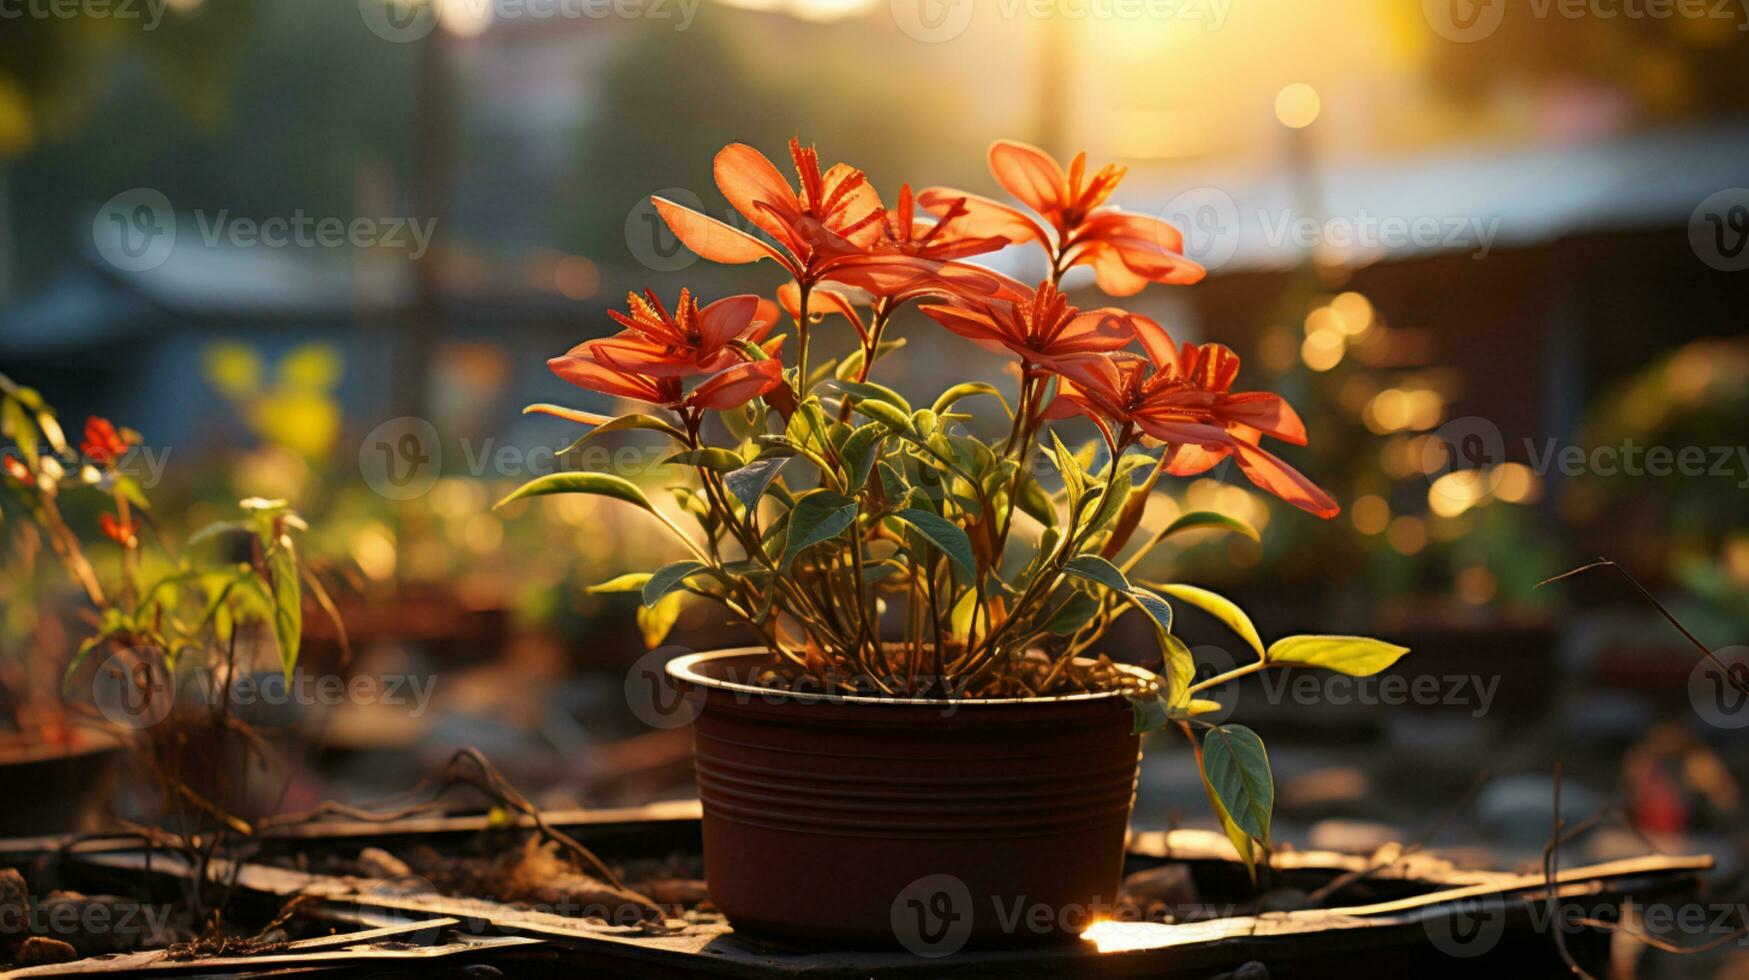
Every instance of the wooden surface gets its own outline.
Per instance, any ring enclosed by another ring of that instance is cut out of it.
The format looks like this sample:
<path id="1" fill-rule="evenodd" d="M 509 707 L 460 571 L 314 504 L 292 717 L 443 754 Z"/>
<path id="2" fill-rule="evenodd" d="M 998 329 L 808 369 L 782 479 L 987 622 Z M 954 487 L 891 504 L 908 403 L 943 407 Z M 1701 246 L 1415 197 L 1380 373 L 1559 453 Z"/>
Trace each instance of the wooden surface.
<path id="1" fill-rule="evenodd" d="M 1315 851 L 1283 851 L 1271 862 L 1277 873 L 1316 882 L 1361 872 L 1421 891 L 1391 900 L 1173 924 L 1129 922 L 1102 924 L 1097 943 L 1086 941 L 1023 950 L 968 952 L 931 960 L 900 952 L 828 951 L 794 948 L 744 938 L 722 923 L 671 920 L 666 933 L 544 913 L 478 899 L 399 891 L 382 881 L 315 874 L 258 864 L 216 865 L 217 875 L 236 873 L 239 889 L 278 901 L 299 894 L 314 896 L 313 913 L 363 930 L 266 955 L 170 963 L 158 952 L 20 971 L 6 976 L 37 977 L 137 971 L 221 973 L 289 966 L 334 967 L 381 959 L 478 961 L 546 946 L 563 962 L 609 976 L 858 977 L 871 976 L 1205 976 L 1255 960 L 1271 963 L 1271 976 L 1398 975 L 1429 956 L 1429 925 L 1485 901 L 1496 903 L 1510 937 L 1547 948 L 1548 938 L 1531 930 L 1531 916 L 1548 898 L 1542 874 L 1457 869 L 1431 855 L 1414 855 L 1379 865 L 1370 857 Z M 1556 881 L 1561 898 L 1589 897 L 1588 905 L 1617 902 L 1624 896 L 1690 891 L 1711 858 L 1649 856 L 1561 870 Z M 384 824 L 339 821 L 296 828 L 283 837 L 342 854 L 384 837 L 452 840 L 486 828 L 485 817 L 427 818 Z M 675 804 L 629 811 L 549 815 L 549 819 L 595 847 L 643 829 L 665 838 L 689 827 L 697 804 Z M 1239 870 L 1230 844 L 1217 835 L 1180 830 L 1169 834 L 1136 834 L 1131 859 L 1146 867 L 1168 860 Z M 140 849 L 93 845 L 76 849 L 74 860 L 94 869 L 144 875 L 147 857 Z M 191 873 L 179 861 L 160 851 L 151 858 L 152 875 L 176 877 Z M 1479 961 L 1452 961 L 1449 966 L 1477 970 Z"/>

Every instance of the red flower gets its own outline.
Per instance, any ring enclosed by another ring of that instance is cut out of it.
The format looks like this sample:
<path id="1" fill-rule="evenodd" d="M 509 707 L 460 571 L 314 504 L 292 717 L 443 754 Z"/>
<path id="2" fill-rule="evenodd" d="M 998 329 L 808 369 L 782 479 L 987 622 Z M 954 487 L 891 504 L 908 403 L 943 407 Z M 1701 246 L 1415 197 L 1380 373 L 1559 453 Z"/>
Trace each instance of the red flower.
<path id="1" fill-rule="evenodd" d="M 1160 325 L 1145 317 L 1132 316 L 1136 333 L 1149 353 L 1146 358 L 1131 354 L 1063 359 L 1052 365 L 1062 376 L 1058 397 L 1046 414 L 1057 418 L 1077 412 L 1089 415 L 1109 434 L 1111 425 L 1137 429 L 1167 444 L 1164 460 L 1168 473 L 1185 476 L 1204 472 L 1231 455 L 1251 482 L 1293 505 L 1323 518 L 1333 517 L 1341 510 L 1329 494 L 1277 457 L 1258 446 L 1263 435 L 1296 445 L 1306 445 L 1304 425 L 1288 403 L 1270 392 L 1230 392 L 1240 366 L 1239 356 L 1221 344 L 1176 347 Z"/>
<path id="2" fill-rule="evenodd" d="M 124 456 L 134 441 L 131 433 L 119 433 L 109 420 L 91 415 L 85 425 L 81 451 L 87 458 L 100 465 L 112 464 Z"/>
<path id="3" fill-rule="evenodd" d="M 1066 296 L 1048 281 L 1043 281 L 1026 298 L 973 300 L 949 304 L 923 305 L 920 309 L 947 329 L 991 349 L 1007 348 L 1030 364 L 1048 363 L 1058 358 L 1117 351 L 1135 339 L 1131 313 L 1109 308 L 1085 312 L 1069 305 Z"/>
<path id="4" fill-rule="evenodd" d="M 0 467 L 3 467 L 5 473 L 14 479 L 27 484 L 32 482 L 32 475 L 27 465 L 17 456 L 7 453 L 0 461 Z"/>
<path id="5" fill-rule="evenodd" d="M 925 208 L 937 214 L 963 213 L 969 233 L 999 236 L 1015 244 L 1035 241 L 1054 251 L 1060 270 L 1079 265 L 1092 265 L 1099 287 L 1110 295 L 1127 296 L 1138 292 L 1149 282 L 1188 284 L 1202 280 L 1206 270 L 1183 256 L 1182 234 L 1171 225 L 1156 218 L 1103 205 L 1126 171 L 1113 163 L 1087 176 L 1085 154 L 1076 155 L 1066 175 L 1054 159 L 1036 146 L 1000 139 L 989 150 L 989 166 L 997 182 L 1046 221 L 1043 225 L 1024 212 L 994 200 L 948 188 L 927 188 L 918 199 Z"/>
<path id="6" fill-rule="evenodd" d="M 138 546 L 137 533 L 141 523 L 136 519 L 124 525 L 116 516 L 106 512 L 100 515 L 99 523 L 102 533 L 125 548 L 131 549 Z"/>
<path id="7" fill-rule="evenodd" d="M 684 288 L 672 317 L 652 291 L 645 291 L 647 299 L 628 293 L 629 315 L 610 310 L 607 314 L 626 329 L 620 334 L 597 343 L 596 356 L 623 370 L 660 377 L 675 377 L 719 371 L 743 358 L 731 343 L 739 339 L 758 344 L 776 323 L 776 306 L 749 293 L 726 298 L 700 308 L 696 299 Z"/>

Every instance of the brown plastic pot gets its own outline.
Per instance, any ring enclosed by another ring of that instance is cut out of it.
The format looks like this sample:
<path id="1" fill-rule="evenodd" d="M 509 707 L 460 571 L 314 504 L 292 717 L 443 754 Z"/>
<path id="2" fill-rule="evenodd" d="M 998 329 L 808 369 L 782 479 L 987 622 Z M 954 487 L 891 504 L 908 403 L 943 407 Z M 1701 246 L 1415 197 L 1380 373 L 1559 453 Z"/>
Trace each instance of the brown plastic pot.
<path id="1" fill-rule="evenodd" d="M 691 700 L 706 871 L 711 899 L 737 929 L 816 944 L 903 947 L 931 956 L 973 945 L 1011 945 L 1071 937 L 1117 900 L 1129 813 L 1134 800 L 1140 752 L 1125 698 L 1115 693 L 1032 699 L 941 701 L 793 694 L 746 683 L 771 661 L 768 651 L 753 649 L 684 655 L 666 669 Z"/>

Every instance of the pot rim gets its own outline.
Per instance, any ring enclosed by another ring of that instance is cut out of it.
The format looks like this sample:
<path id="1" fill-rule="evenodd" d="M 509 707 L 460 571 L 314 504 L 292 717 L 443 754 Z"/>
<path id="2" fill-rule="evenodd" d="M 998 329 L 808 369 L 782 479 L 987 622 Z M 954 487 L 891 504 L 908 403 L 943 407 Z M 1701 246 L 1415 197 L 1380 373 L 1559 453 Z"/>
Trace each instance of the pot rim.
<path id="1" fill-rule="evenodd" d="M 668 661 L 664 669 L 669 677 L 680 683 L 729 692 L 759 696 L 778 694 L 800 701 L 893 706 L 953 707 L 1009 705 L 1042 705 L 1056 703 L 1085 703 L 1125 697 L 1123 691 L 1107 691 L 1038 697 L 942 699 L 936 698 L 901 698 L 798 692 L 713 678 L 696 669 L 703 664 L 735 658 L 771 654 L 764 646 L 749 646 L 685 654 Z M 1133 665 L 1115 664 L 1119 669 L 1138 677 L 1143 676 L 1144 670 Z"/>

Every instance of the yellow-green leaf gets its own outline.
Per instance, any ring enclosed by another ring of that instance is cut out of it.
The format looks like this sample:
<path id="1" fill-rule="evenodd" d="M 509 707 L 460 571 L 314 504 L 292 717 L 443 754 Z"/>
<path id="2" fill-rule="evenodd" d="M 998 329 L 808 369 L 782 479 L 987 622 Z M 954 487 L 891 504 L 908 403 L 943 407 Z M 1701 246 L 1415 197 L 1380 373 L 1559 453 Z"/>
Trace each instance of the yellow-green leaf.
<path id="1" fill-rule="evenodd" d="M 1232 601 L 1216 593 L 1195 586 L 1180 584 L 1162 584 L 1154 587 L 1166 594 L 1195 606 L 1214 616 L 1245 640 L 1262 658 L 1265 654 L 1265 647 L 1254 625 L 1246 614 Z"/>
<path id="2" fill-rule="evenodd" d="M 1350 636 L 1302 635 L 1280 639 L 1270 646 L 1265 657 L 1270 663 L 1320 667 L 1352 676 L 1369 676 L 1388 668 L 1408 652 L 1408 648 L 1371 638 Z"/>
<path id="3" fill-rule="evenodd" d="M 612 497 L 638 506 L 648 511 L 655 510 L 641 490 L 630 481 L 615 475 L 593 472 L 563 472 L 542 476 L 523 485 L 493 506 L 496 510 L 514 501 L 528 497 L 569 493 L 582 493 Z"/>

